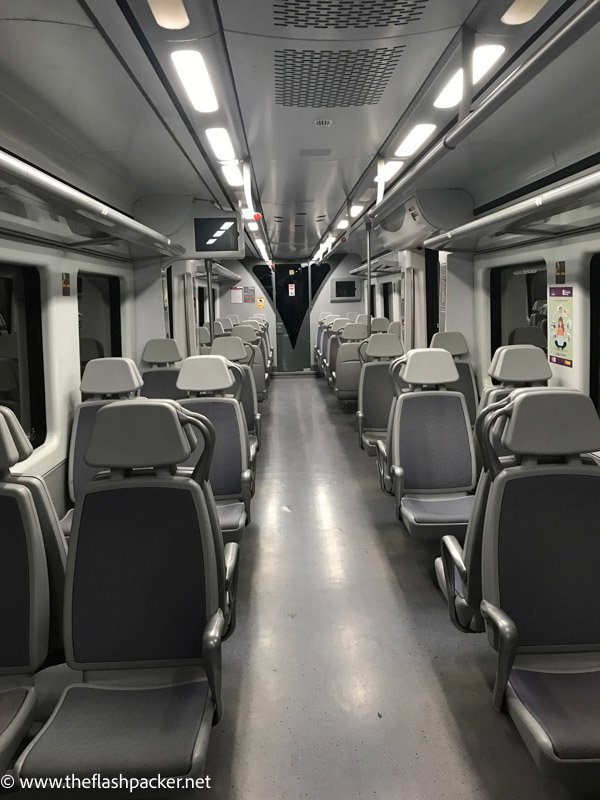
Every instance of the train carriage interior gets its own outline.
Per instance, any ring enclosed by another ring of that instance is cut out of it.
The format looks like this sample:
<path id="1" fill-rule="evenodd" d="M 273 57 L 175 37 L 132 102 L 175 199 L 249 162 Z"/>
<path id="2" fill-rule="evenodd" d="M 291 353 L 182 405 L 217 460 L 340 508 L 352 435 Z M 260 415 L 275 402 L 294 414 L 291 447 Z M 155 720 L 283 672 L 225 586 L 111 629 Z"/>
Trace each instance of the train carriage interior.
<path id="1" fill-rule="evenodd" d="M 567 800 L 600 798 L 600 244 L 600 0 L 1 0 L 0 16 L 0 793 L 8 796 L 203 797 L 221 800 Z"/>

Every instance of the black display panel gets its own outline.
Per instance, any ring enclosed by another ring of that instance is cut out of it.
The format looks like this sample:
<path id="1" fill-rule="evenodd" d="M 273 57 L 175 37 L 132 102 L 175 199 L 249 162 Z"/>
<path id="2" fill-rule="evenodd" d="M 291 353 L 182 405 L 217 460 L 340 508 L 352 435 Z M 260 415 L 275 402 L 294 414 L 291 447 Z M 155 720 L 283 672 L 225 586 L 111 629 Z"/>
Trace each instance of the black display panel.
<path id="1" fill-rule="evenodd" d="M 239 250 L 237 216 L 232 217 L 194 218 L 195 248 L 197 252 L 228 252 L 235 253 Z"/>
<path id="2" fill-rule="evenodd" d="M 335 283 L 335 294 L 336 298 L 355 298 L 357 293 L 357 283 L 353 280 L 337 280 Z"/>

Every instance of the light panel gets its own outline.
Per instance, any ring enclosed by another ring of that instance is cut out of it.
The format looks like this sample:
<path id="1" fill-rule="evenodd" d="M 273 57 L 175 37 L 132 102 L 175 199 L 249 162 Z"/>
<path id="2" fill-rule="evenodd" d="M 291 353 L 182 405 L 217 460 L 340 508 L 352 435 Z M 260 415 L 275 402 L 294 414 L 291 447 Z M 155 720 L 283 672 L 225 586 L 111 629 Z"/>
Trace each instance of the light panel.
<path id="1" fill-rule="evenodd" d="M 357 217 L 364 209 L 364 206 L 359 204 L 355 204 L 357 205 L 352 205 L 351 208 L 350 213 L 353 218 Z"/>
<path id="2" fill-rule="evenodd" d="M 259 230 L 259 226 L 257 222 L 253 221 L 249 222 L 247 226 L 250 231 L 257 231 Z"/>
<path id="3" fill-rule="evenodd" d="M 383 166 L 378 173 L 377 177 L 375 178 L 376 182 L 380 182 L 387 183 L 398 173 L 403 166 L 404 162 L 400 161 L 388 161 L 383 164 Z"/>
<path id="4" fill-rule="evenodd" d="M 227 182 L 231 186 L 243 186 L 244 181 L 242 171 L 239 166 L 240 165 L 233 163 L 235 164 L 226 164 L 221 167 L 224 176 Z"/>
<path id="5" fill-rule="evenodd" d="M 473 53 L 473 83 L 474 85 L 481 81 L 494 65 L 501 57 L 505 51 L 504 45 L 483 45 L 476 48 Z M 438 96 L 434 102 L 434 107 L 442 109 L 456 107 L 461 101 L 463 94 L 463 71 L 461 67 L 453 76 Z"/>
<path id="6" fill-rule="evenodd" d="M 336 226 L 339 230 L 344 230 L 348 228 L 349 223 L 347 219 L 343 219 L 339 220 Z"/>
<path id="7" fill-rule="evenodd" d="M 520 25 L 531 21 L 541 10 L 547 4 L 548 0 L 515 0 L 502 17 L 501 20 L 505 25 Z"/>
<path id="8" fill-rule="evenodd" d="M 227 129 L 220 127 L 215 128 L 208 128 L 205 132 L 210 145 L 216 158 L 220 161 L 233 161 L 237 158 Z"/>
<path id="9" fill-rule="evenodd" d="M 429 123 L 421 123 L 414 126 L 401 143 L 395 153 L 395 156 L 401 158 L 407 158 L 415 154 L 433 134 L 437 130 L 437 125 Z"/>
<path id="10" fill-rule="evenodd" d="M 186 28 L 190 23 L 183 1 L 184 0 L 148 0 L 148 4 L 157 24 L 161 27 L 170 30 L 180 30 Z"/>
<path id="11" fill-rule="evenodd" d="M 171 57 L 182 84 L 194 109 L 199 112 L 206 113 L 217 111 L 219 106 L 210 77 L 201 53 L 195 50 L 176 50 L 171 53 Z"/>

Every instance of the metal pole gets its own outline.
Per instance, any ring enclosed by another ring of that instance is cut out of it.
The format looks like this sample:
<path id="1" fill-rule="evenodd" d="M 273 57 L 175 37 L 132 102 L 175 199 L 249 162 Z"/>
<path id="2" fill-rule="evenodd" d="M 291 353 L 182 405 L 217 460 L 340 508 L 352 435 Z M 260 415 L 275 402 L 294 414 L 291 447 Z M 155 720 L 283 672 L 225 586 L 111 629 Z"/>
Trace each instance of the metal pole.
<path id="1" fill-rule="evenodd" d="M 367 324 L 368 337 L 371 335 L 371 321 L 372 315 L 371 292 L 371 241 L 372 221 L 367 218 L 366 225 L 366 240 L 367 262 L 367 315 L 368 319 Z"/>
<path id="2" fill-rule="evenodd" d="M 212 259 L 205 259 L 205 266 L 207 278 L 208 303 L 209 317 L 209 343 L 212 347 L 214 332 L 214 308 L 213 295 L 212 272 L 212 268 L 213 264 Z"/>

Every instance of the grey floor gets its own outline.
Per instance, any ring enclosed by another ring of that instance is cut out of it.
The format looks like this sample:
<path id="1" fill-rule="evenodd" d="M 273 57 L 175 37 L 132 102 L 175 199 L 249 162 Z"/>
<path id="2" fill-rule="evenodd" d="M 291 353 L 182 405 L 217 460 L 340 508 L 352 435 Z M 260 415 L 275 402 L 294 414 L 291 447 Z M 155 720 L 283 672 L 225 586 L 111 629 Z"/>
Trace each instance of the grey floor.
<path id="1" fill-rule="evenodd" d="M 276 379 L 268 403 L 262 404 L 264 444 L 259 456 L 258 486 L 252 509 L 253 521 L 242 542 L 237 631 L 223 647 L 225 717 L 212 733 L 207 762 L 214 800 L 312 800 L 374 798 L 394 800 L 489 800 L 564 800 L 571 796 L 561 785 L 542 779 L 509 719 L 494 712 L 490 698 L 495 658 L 483 635 L 464 636 L 452 627 L 433 581 L 432 563 L 438 548 L 410 540 L 393 518 L 393 500 L 380 492 L 375 463 L 358 448 L 353 409 L 344 410 L 320 379 Z"/>

